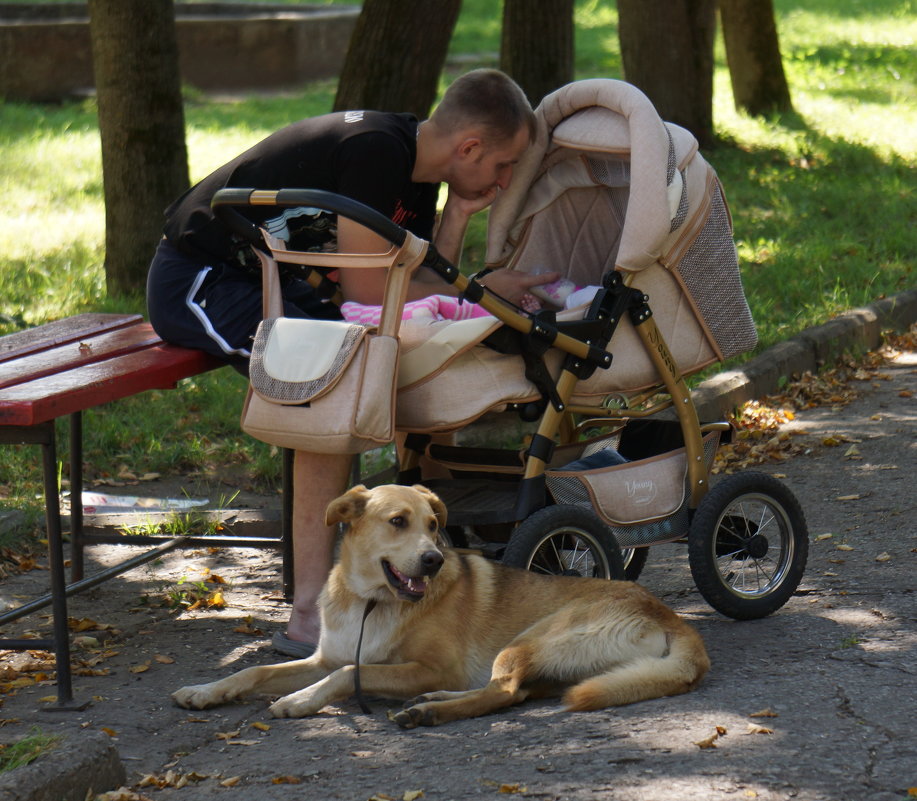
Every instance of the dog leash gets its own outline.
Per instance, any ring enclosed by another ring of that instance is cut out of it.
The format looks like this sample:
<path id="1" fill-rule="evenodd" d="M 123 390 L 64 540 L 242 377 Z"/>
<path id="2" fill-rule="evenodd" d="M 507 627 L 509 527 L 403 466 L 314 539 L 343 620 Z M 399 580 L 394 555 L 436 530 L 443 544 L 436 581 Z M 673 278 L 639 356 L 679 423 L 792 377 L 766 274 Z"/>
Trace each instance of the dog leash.
<path id="1" fill-rule="evenodd" d="M 360 655 L 366 619 L 376 605 L 375 599 L 370 599 L 367 603 L 364 611 L 361 623 L 361 628 L 358 640 L 355 659 L 354 685 L 356 698 L 360 707 L 364 714 L 373 714 L 365 700 L 362 691 L 360 679 Z"/>

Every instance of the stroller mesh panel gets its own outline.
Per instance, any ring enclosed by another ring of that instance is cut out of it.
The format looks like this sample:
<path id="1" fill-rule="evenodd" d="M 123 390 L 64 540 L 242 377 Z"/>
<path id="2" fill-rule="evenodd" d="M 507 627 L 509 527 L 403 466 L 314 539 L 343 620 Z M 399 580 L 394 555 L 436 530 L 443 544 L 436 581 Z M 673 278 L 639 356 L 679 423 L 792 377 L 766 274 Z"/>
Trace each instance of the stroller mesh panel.
<path id="1" fill-rule="evenodd" d="M 693 298 L 704 321 L 725 358 L 748 351 L 755 346 L 757 339 L 753 322 L 744 295 L 736 263 L 736 253 L 732 238 L 728 214 L 721 192 L 717 186 L 712 193 L 710 213 L 700 233 L 677 265 L 678 272 L 689 294 Z"/>

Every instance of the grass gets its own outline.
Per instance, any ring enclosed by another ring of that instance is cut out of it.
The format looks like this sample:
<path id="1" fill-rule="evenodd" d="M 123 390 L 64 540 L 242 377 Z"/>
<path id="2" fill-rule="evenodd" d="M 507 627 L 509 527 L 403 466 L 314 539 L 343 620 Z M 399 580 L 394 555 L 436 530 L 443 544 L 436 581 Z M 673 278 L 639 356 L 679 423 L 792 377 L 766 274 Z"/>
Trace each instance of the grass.
<path id="1" fill-rule="evenodd" d="M 29 734 L 14 742 L 8 744 L 0 745 L 0 774 L 4 773 L 29 764 L 46 752 L 52 749 L 61 738 L 58 736 L 45 734 L 37 727 L 33 727 Z"/>
<path id="2" fill-rule="evenodd" d="M 734 111 L 722 43 L 717 45 L 714 118 L 720 144 L 703 154 L 717 168 L 730 201 L 745 284 L 763 348 L 846 309 L 913 287 L 917 247 L 913 233 L 917 215 L 913 179 L 917 150 L 917 13 L 911 0 L 775 0 L 784 62 L 796 112 L 768 119 L 750 118 Z M 83 311 L 144 311 L 143 297 L 109 298 L 105 296 L 102 263 L 104 213 L 95 104 L 90 100 L 56 106 L 0 103 L 0 190 L 10 200 L 0 215 L 0 334 Z M 244 380 L 227 369 L 184 382 L 180 392 L 160 392 L 118 403 L 116 415 L 98 409 L 85 415 L 87 476 L 115 473 L 123 463 L 134 472 L 185 474 L 232 470 L 264 484 L 275 484 L 280 474 L 277 452 L 240 434 L 237 420 L 245 389 Z M 198 179 L 252 143 L 291 120 L 330 110 L 336 85 L 327 80 L 280 97 L 209 98 L 190 90 L 185 110 L 191 179 Z M 576 77 L 621 77 L 616 9 L 601 0 L 577 0 Z M 496 64 L 500 30 L 499 5 L 486 0 L 465 0 L 450 50 L 451 61 L 443 82 L 469 67 Z M 6 446 L 0 470 L 0 506 L 35 507 L 37 458 L 32 447 Z M 485 218 L 479 214 L 468 234 L 463 265 L 477 269 L 483 261 Z"/>

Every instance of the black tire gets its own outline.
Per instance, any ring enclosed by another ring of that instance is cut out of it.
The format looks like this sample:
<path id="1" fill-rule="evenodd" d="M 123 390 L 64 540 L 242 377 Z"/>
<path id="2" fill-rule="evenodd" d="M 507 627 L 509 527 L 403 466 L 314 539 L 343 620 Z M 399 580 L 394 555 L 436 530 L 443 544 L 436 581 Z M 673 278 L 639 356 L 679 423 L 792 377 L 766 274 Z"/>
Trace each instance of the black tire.
<path id="1" fill-rule="evenodd" d="M 767 474 L 756 472 L 743 472 L 726 477 L 712 488 L 702 500 L 694 515 L 688 537 L 690 567 L 697 588 L 712 607 L 724 615 L 739 620 L 749 620 L 765 617 L 783 606 L 796 590 L 803 575 L 808 553 L 808 534 L 804 515 L 796 498 L 785 485 Z"/>
<path id="2" fill-rule="evenodd" d="M 571 505 L 556 505 L 543 508 L 527 518 L 512 532 L 502 558 L 502 563 L 549 575 L 571 575 L 623 580 L 625 576 L 623 560 L 615 538 L 608 526 L 589 508 Z"/>
<path id="3" fill-rule="evenodd" d="M 649 553 L 649 547 L 623 547 L 621 551 L 625 574 L 625 578 L 630 581 L 636 581 L 639 577 L 646 564 Z"/>

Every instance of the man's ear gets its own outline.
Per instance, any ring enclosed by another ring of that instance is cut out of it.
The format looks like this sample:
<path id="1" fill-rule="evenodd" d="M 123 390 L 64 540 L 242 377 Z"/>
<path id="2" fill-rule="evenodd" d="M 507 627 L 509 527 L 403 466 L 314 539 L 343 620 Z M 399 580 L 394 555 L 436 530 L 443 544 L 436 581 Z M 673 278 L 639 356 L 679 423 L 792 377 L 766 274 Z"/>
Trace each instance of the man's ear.
<path id="1" fill-rule="evenodd" d="M 460 159 L 471 159 L 476 158 L 480 151 L 482 144 L 480 137 L 469 135 L 460 141 L 456 150 Z"/>
<path id="2" fill-rule="evenodd" d="M 357 485 L 341 496 L 330 503 L 326 510 L 325 517 L 325 524 L 329 526 L 343 522 L 347 523 L 359 517 L 364 513 L 369 496 L 369 492 L 364 485 Z"/>

